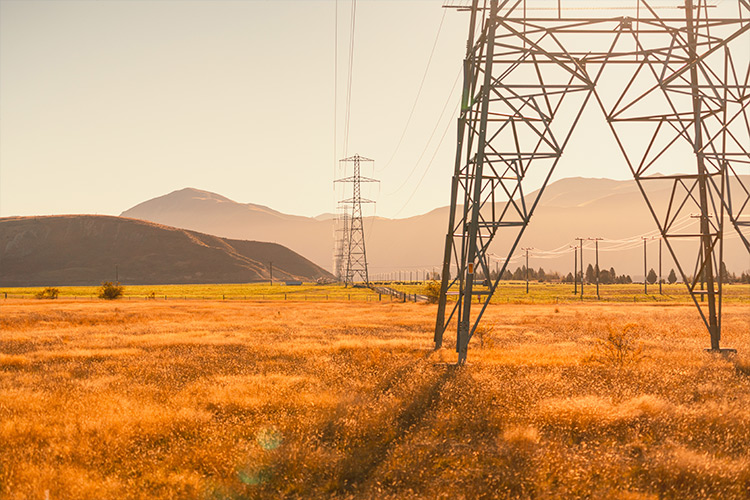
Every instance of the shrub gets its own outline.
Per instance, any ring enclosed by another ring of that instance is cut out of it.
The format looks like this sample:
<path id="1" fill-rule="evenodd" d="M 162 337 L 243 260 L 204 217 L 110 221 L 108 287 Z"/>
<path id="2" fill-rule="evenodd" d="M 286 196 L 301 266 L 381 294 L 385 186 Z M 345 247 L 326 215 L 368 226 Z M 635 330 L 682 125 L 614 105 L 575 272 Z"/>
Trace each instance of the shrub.
<path id="1" fill-rule="evenodd" d="M 427 298 L 429 303 L 437 303 L 440 295 L 441 287 L 441 282 L 433 280 L 425 284 L 424 293 Z"/>
<path id="2" fill-rule="evenodd" d="M 47 287 L 36 294 L 36 299 L 57 299 L 59 295 L 59 289 L 51 287 Z"/>
<path id="3" fill-rule="evenodd" d="M 610 325 L 608 328 L 608 332 L 605 337 L 598 339 L 597 349 L 593 355 L 589 357 L 589 360 L 607 365 L 621 366 L 638 363 L 642 357 L 643 346 L 640 342 L 636 342 L 638 334 L 638 326 L 630 322 L 621 329 L 617 329 Z"/>
<path id="4" fill-rule="evenodd" d="M 110 300 L 118 299 L 122 296 L 124 291 L 124 287 L 118 282 L 112 282 L 106 281 L 101 284 L 99 291 L 99 298 Z"/>
<path id="5" fill-rule="evenodd" d="M 481 324 L 477 326 L 473 334 L 478 338 L 479 342 L 479 347 L 482 348 L 486 347 L 490 348 L 494 347 L 494 343 L 492 339 L 492 335 L 494 331 L 494 325 Z"/>

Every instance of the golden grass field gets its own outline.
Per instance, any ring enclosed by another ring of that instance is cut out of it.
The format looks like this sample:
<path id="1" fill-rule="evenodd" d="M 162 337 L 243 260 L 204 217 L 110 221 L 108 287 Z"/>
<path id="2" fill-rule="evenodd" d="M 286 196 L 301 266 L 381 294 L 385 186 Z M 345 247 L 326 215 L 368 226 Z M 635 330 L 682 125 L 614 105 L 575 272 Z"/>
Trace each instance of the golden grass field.
<path id="1" fill-rule="evenodd" d="M 196 284 L 174 285 L 125 285 L 123 300 L 150 298 L 157 300 L 199 299 L 204 300 L 259 300 L 320 301 L 389 301 L 397 300 L 388 295 L 381 296 L 367 288 L 346 288 L 338 284 L 322 285 L 307 283 L 300 286 L 286 286 L 280 283 L 253 283 L 249 284 Z M 644 285 L 636 283 L 620 285 L 609 284 L 600 286 L 600 296 L 597 300 L 595 285 L 586 283 L 583 298 L 578 294 L 574 294 L 574 285 L 548 282 L 531 282 L 528 294 L 524 281 L 501 281 L 491 301 L 498 304 L 515 303 L 545 303 L 588 302 L 644 302 L 648 303 L 663 302 L 671 303 L 676 302 L 693 303 L 685 285 L 681 283 L 663 285 L 661 295 L 658 284 L 648 285 L 648 294 L 644 294 Z M 733 284 L 723 284 L 723 299 L 725 303 L 748 303 L 750 299 L 750 284 Z M 92 299 L 97 297 L 100 288 L 96 286 L 59 286 L 59 298 Z M 0 299 L 34 298 L 45 287 L 0 287 Z M 425 294 L 427 282 L 414 282 L 408 283 L 386 282 L 382 285 L 410 294 Z M 449 296 L 449 300 L 455 300 L 455 296 Z"/>
<path id="2" fill-rule="evenodd" d="M 431 351 L 435 305 L 369 302 L 119 301 L 61 300 L 0 300 L 0 499 L 156 499 L 328 498 L 399 499 L 583 498 L 602 499 L 750 499 L 750 308 L 746 303 L 725 305 L 723 345 L 740 350 L 732 360 L 705 354 L 709 339 L 693 306 L 685 304 L 547 304 L 490 306 L 482 332 L 471 341 L 468 365 L 456 369 L 452 347 Z"/>

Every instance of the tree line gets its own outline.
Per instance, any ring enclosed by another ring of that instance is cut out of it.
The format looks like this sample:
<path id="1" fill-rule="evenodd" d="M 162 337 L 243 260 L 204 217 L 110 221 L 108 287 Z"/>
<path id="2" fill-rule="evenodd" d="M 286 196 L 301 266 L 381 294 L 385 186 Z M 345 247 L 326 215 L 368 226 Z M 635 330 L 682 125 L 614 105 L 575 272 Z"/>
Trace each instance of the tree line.
<path id="1" fill-rule="evenodd" d="M 528 279 L 540 282 L 553 282 L 572 283 L 577 280 L 572 271 L 563 276 L 558 272 L 548 272 L 541 267 L 537 269 L 529 267 L 528 272 Z M 599 284 L 626 284 L 633 283 L 632 276 L 624 274 L 618 275 L 614 267 L 599 270 Z M 724 263 L 721 264 L 722 283 L 750 283 L 750 272 L 742 272 L 739 276 L 735 273 L 729 273 Z M 501 279 L 507 281 L 523 281 L 527 279 L 527 270 L 526 266 L 519 266 L 512 272 L 506 269 Z M 585 272 L 578 272 L 577 281 L 591 284 L 597 281 L 597 270 L 596 266 L 589 264 Z M 680 280 L 675 269 L 671 269 L 666 278 L 662 279 L 662 283 L 674 284 Z M 649 284 L 656 284 L 658 280 L 658 275 L 652 267 L 647 274 L 646 279 Z M 492 280 L 497 279 L 498 273 L 494 272 L 490 274 Z M 688 280 L 692 280 L 692 276 L 688 276 Z"/>

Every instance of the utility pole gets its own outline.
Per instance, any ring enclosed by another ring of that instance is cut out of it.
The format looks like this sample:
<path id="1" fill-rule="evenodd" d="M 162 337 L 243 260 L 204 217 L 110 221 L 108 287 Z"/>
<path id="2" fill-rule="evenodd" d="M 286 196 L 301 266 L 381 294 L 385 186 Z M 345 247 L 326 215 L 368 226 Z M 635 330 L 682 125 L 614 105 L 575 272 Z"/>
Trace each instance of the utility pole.
<path id="1" fill-rule="evenodd" d="M 642 236 L 643 243 L 643 247 L 644 269 L 644 294 L 648 295 L 647 286 L 647 277 L 648 273 L 647 266 L 647 260 L 646 243 L 648 239 L 649 238 L 643 237 Z"/>
<path id="2" fill-rule="evenodd" d="M 577 295 L 578 291 L 577 289 L 578 283 L 578 272 L 577 268 L 578 260 L 578 247 L 574 245 L 572 247 L 574 250 L 574 295 Z"/>
<path id="3" fill-rule="evenodd" d="M 581 299 L 583 299 L 584 291 L 584 285 L 585 273 L 584 269 L 583 250 L 583 244 L 584 238 L 576 238 L 576 240 L 579 241 L 580 249 L 580 259 L 581 281 Z"/>
<path id="4" fill-rule="evenodd" d="M 702 268 L 699 272 L 700 274 L 700 292 L 701 290 L 700 298 L 700 302 L 704 302 L 705 298 L 705 294 L 703 293 L 705 289 L 705 274 Z M 702 263 L 704 260 L 704 249 L 702 245 L 700 248 L 700 253 L 699 253 L 701 261 Z"/>
<path id="5" fill-rule="evenodd" d="M 659 241 L 659 294 L 663 296 L 662 281 L 663 283 L 662 274 L 662 238 L 660 238 Z"/>
<path id="6" fill-rule="evenodd" d="M 596 257 L 595 263 L 596 267 L 595 271 L 596 279 L 596 288 L 597 300 L 600 300 L 600 293 L 599 286 L 600 282 L 599 280 L 600 278 L 599 259 L 598 242 L 603 238 L 589 238 L 594 241 L 595 241 Z"/>
<path id="7" fill-rule="evenodd" d="M 529 247 L 526 247 L 528 248 L 523 248 L 521 249 L 525 251 L 526 271 L 525 269 L 526 289 L 526 294 L 529 294 L 529 251 L 533 248 Z"/>
<path id="8" fill-rule="evenodd" d="M 273 264 L 272 260 L 269 264 L 270 280 L 270 285 L 273 286 Z"/>

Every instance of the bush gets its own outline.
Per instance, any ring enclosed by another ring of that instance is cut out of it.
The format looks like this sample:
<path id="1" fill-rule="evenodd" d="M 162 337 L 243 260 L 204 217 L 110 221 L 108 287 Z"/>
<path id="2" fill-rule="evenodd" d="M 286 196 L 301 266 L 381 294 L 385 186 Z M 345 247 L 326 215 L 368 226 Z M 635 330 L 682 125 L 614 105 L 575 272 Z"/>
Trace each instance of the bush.
<path id="1" fill-rule="evenodd" d="M 99 298 L 110 300 L 118 299 L 123 295 L 124 291 L 124 287 L 118 282 L 112 282 L 106 281 L 101 284 L 99 291 Z"/>
<path id="2" fill-rule="evenodd" d="M 439 299 L 441 288 L 441 282 L 432 280 L 425 284 L 424 293 L 427 298 L 429 303 L 437 303 Z"/>
<path id="3" fill-rule="evenodd" d="M 59 295 L 59 289 L 51 287 L 47 287 L 36 294 L 36 299 L 57 299 Z"/>
<path id="4" fill-rule="evenodd" d="M 636 324 L 630 323 L 625 325 L 622 329 L 617 329 L 609 324 L 607 334 L 602 338 L 598 339 L 597 349 L 593 355 L 588 357 L 587 360 L 610 366 L 620 366 L 637 364 L 643 358 L 643 347 L 642 343 L 638 342 L 639 330 Z"/>

